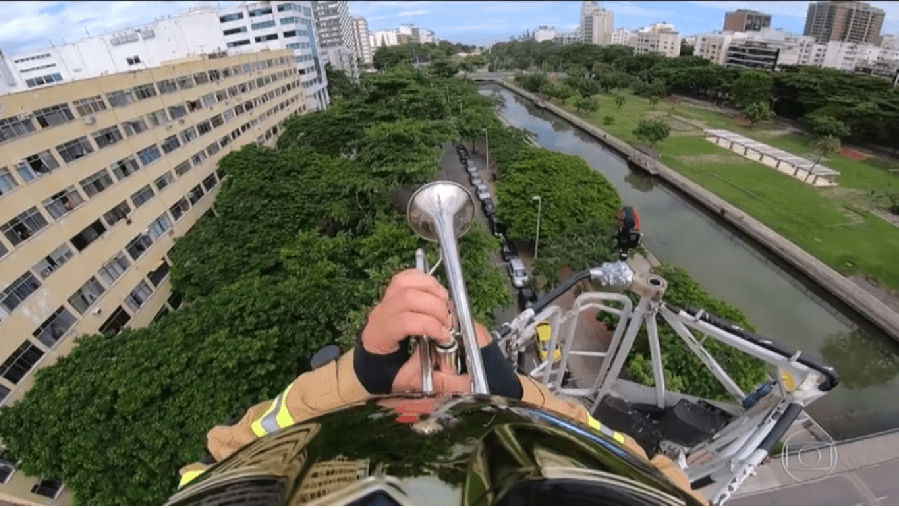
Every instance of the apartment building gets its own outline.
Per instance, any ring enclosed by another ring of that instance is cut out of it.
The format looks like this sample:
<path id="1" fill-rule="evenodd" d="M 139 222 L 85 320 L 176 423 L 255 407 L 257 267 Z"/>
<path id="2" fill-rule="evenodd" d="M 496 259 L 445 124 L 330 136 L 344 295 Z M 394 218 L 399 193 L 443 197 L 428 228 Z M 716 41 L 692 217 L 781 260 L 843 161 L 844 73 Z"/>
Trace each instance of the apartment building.
<path id="1" fill-rule="evenodd" d="M 327 90 L 327 77 L 324 69 L 328 57 L 323 52 L 311 1 L 262 1 L 249 3 L 223 2 L 222 8 L 211 11 L 220 25 L 215 31 L 224 37 L 225 47 L 243 52 L 257 52 L 263 50 L 289 49 L 293 51 L 295 63 L 300 75 L 300 79 L 309 107 L 318 110 L 325 109 L 330 101 Z M 211 10 L 211 7 L 198 7 L 202 9 Z"/>
<path id="2" fill-rule="evenodd" d="M 356 46 L 359 50 L 359 61 L 365 64 L 371 65 L 373 61 L 373 56 L 372 47 L 370 43 L 370 37 L 367 20 L 363 17 L 359 16 L 353 16 L 351 20 L 353 28 L 353 34 Z"/>
<path id="3" fill-rule="evenodd" d="M 225 153 L 249 143 L 273 143 L 285 118 L 309 110 L 292 50 L 280 50 L 238 54 L 192 55 L 152 67 L 51 84 L 0 97 L 0 259 L 0 405 L 16 402 L 33 386 L 33 372 L 54 363 L 74 348 L 73 338 L 83 334 L 116 333 L 126 327 L 142 327 L 181 304 L 170 288 L 168 251 L 210 207 L 221 183 L 216 164 Z M 72 498 L 57 479 L 28 477 L 16 470 L 15 458 L 0 452 L 0 500 L 18 504 L 71 504 Z"/>
<path id="4" fill-rule="evenodd" d="M 584 1 L 582 5 L 581 14 L 581 19 L 582 41 L 588 44 L 605 45 L 611 44 L 611 38 L 613 30 L 614 18 L 614 14 L 600 7 L 596 1 Z"/>
<path id="5" fill-rule="evenodd" d="M 610 38 L 610 44 L 615 45 L 633 46 L 635 43 L 636 31 L 625 28 L 618 28 L 613 31 Z"/>
<path id="6" fill-rule="evenodd" d="M 670 58 L 678 57 L 680 53 L 681 41 L 679 33 L 675 31 L 671 24 L 662 22 L 653 24 L 647 27 L 642 28 L 636 31 L 628 41 L 628 45 L 634 47 L 634 54 L 639 54 L 658 53 Z"/>
<path id="7" fill-rule="evenodd" d="M 399 44 L 396 30 L 389 30 L 383 29 L 381 30 L 376 30 L 370 34 L 370 43 L 372 48 L 376 48 L 384 46 L 394 46 Z"/>
<path id="8" fill-rule="evenodd" d="M 350 78 L 354 80 L 358 79 L 358 64 L 359 50 L 356 46 L 347 1 L 312 1 L 312 7 L 319 38 L 319 43 L 326 62 L 330 62 L 333 68 L 344 70 Z"/>
<path id="9" fill-rule="evenodd" d="M 803 35 L 815 37 L 817 43 L 825 44 L 831 41 L 857 43 L 880 44 L 880 34 L 885 17 L 885 12 L 864 2 L 852 1 L 821 1 L 809 3 Z"/>
<path id="10" fill-rule="evenodd" d="M 755 11 L 743 9 L 739 9 L 735 11 L 727 12 L 724 19 L 723 31 L 741 32 L 752 31 L 758 31 L 766 28 L 770 28 L 771 20 L 771 15 Z"/>

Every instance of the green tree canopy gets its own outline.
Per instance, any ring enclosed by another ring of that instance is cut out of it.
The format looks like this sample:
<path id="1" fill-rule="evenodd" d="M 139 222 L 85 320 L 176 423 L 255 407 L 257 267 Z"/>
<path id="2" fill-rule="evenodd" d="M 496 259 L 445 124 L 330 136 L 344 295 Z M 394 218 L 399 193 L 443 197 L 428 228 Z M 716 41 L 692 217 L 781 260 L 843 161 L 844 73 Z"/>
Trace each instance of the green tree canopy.
<path id="1" fill-rule="evenodd" d="M 766 102 L 759 102 L 751 104 L 744 109 L 744 113 L 753 125 L 761 121 L 770 120 L 771 116 L 770 108 Z"/>
<path id="2" fill-rule="evenodd" d="M 769 103 L 771 96 L 773 83 L 773 79 L 769 73 L 757 71 L 745 71 L 740 74 L 738 79 L 734 81 L 732 87 L 733 99 L 739 106 L 744 108 L 756 103 Z"/>
<path id="3" fill-rule="evenodd" d="M 670 133 L 670 128 L 664 120 L 658 119 L 640 119 L 637 128 L 632 132 L 638 139 L 644 141 L 654 146 L 668 137 Z"/>

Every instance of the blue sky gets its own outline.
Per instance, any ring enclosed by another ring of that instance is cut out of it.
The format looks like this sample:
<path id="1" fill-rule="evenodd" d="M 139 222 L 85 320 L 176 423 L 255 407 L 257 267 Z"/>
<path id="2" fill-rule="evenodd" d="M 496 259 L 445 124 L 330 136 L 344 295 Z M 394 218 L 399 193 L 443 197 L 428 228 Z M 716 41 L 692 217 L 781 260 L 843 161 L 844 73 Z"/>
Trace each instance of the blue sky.
<path id="1" fill-rule="evenodd" d="M 539 25 L 553 25 L 560 29 L 569 30 L 577 26 L 581 2 L 575 1 L 530 2 L 512 1 L 469 2 L 433 1 L 349 1 L 350 13 L 367 17 L 370 30 L 395 28 L 402 23 L 413 23 L 422 28 L 434 30 L 438 37 L 454 42 L 481 45 L 507 40 Z M 201 4 L 223 4 L 227 2 L 173 1 L 136 2 L 132 1 L 100 2 L 7 2 L 2 3 L 3 16 L 0 20 L 0 50 L 7 54 L 16 54 L 66 42 L 72 42 L 81 38 L 148 22 L 160 17 L 177 14 L 189 7 Z M 801 33 L 809 1 L 782 2 L 728 1 L 612 2 L 601 2 L 604 7 L 614 13 L 614 27 L 635 28 L 659 21 L 671 22 L 683 36 L 721 29 L 725 11 L 739 8 L 750 8 L 773 14 L 772 26 Z M 899 2 L 868 2 L 887 11 L 883 34 L 899 34 Z"/>

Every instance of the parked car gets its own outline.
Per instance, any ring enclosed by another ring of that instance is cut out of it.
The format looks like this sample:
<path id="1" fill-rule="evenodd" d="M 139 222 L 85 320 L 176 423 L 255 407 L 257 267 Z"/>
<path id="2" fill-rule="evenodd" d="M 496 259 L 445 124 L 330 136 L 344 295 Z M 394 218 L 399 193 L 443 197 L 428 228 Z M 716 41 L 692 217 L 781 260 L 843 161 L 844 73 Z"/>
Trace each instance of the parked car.
<path id="1" fill-rule="evenodd" d="M 475 184 L 475 188 L 476 188 L 478 193 L 488 193 L 489 195 L 490 191 L 489 188 L 482 182 L 478 184 Z"/>
<path id="2" fill-rule="evenodd" d="M 482 180 L 478 174 L 470 174 L 470 181 L 472 185 L 477 187 L 484 184 Z"/>
<path id="3" fill-rule="evenodd" d="M 487 191 L 478 190 L 477 192 L 477 196 L 479 200 L 483 202 L 485 200 L 491 199 L 491 194 Z"/>
<path id="4" fill-rule="evenodd" d="M 482 207 L 484 214 L 489 217 L 495 215 L 495 207 L 493 201 L 490 199 L 486 199 L 482 201 Z"/>
<path id="5" fill-rule="evenodd" d="M 510 278 L 514 287 L 521 288 L 527 284 L 528 280 L 528 275 L 525 266 L 519 257 L 513 257 L 509 259 L 507 267 Z"/>
<path id="6" fill-rule="evenodd" d="M 509 240 L 505 240 L 501 245 L 501 256 L 504 261 L 508 261 L 512 258 L 518 256 L 517 249 L 514 243 Z"/>
<path id="7" fill-rule="evenodd" d="M 491 216 L 492 217 L 488 217 L 488 228 L 493 235 L 501 239 L 501 240 L 505 238 L 507 231 L 506 225 L 498 221 L 495 217 Z"/>

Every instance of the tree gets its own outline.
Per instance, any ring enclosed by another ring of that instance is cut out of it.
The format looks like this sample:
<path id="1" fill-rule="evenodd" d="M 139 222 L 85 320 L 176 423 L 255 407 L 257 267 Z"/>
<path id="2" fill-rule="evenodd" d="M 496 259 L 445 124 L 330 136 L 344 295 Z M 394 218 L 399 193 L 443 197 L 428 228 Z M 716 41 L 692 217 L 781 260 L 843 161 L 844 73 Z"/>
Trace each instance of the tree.
<path id="1" fill-rule="evenodd" d="M 617 233 L 617 228 L 613 216 L 595 216 L 586 214 L 570 225 L 560 234 L 547 238 L 541 225 L 541 236 L 539 257 L 534 263 L 533 271 L 534 279 L 543 282 L 538 289 L 542 291 L 553 287 L 560 282 L 560 269 L 567 267 L 575 272 L 597 266 L 604 262 L 614 260 L 618 253 L 614 248 L 614 239 Z"/>
<path id="2" fill-rule="evenodd" d="M 328 92 L 331 97 L 337 98 L 350 97 L 357 93 L 357 87 L 349 78 L 343 70 L 333 69 L 330 63 L 327 63 L 325 70 L 328 81 Z"/>
<path id="3" fill-rule="evenodd" d="M 542 204 L 540 232 L 541 245 L 553 243 L 556 238 L 566 234 L 569 228 L 584 221 L 586 217 L 597 217 L 612 218 L 621 205 L 621 201 L 616 190 L 602 174 L 591 169 L 583 159 L 528 146 L 519 156 L 518 160 L 504 172 L 502 181 L 497 184 L 498 216 L 508 227 L 508 237 L 532 242 L 536 236 L 537 205 L 532 198 L 536 195 L 542 196 Z"/>
<path id="4" fill-rule="evenodd" d="M 654 95 L 649 98 L 650 105 L 652 110 L 653 108 L 653 111 L 660 101 L 660 100 L 659 96 L 655 95 Z"/>
<path id="5" fill-rule="evenodd" d="M 734 100 L 740 107 L 745 108 L 753 104 L 762 102 L 769 103 L 772 93 L 773 79 L 769 73 L 757 71 L 748 70 L 742 72 L 739 77 L 733 84 L 731 88 Z"/>
<path id="6" fill-rule="evenodd" d="M 448 59 L 436 59 L 431 62 L 428 67 L 430 73 L 438 77 L 447 78 L 454 76 L 459 71 L 459 66 Z"/>
<path id="7" fill-rule="evenodd" d="M 826 136 L 822 136 L 816 139 L 813 144 L 818 155 L 813 165 L 806 176 L 805 180 L 808 180 L 809 176 L 811 176 L 812 172 L 824 156 L 838 152 L 841 150 L 841 144 L 839 138 L 831 135 Z"/>
<path id="8" fill-rule="evenodd" d="M 750 121 L 752 125 L 760 121 L 765 121 L 770 119 L 771 113 L 767 103 L 763 102 L 755 103 L 748 106 L 744 109 L 744 113 Z"/>
<path id="9" fill-rule="evenodd" d="M 814 115 L 806 117 L 806 122 L 815 134 L 820 137 L 831 136 L 842 138 L 850 135 L 850 130 L 843 122 L 838 120 L 831 116 L 825 115 Z"/>
<path id="10" fill-rule="evenodd" d="M 664 121 L 659 119 L 652 120 L 640 119 L 637 127 L 633 132 L 634 136 L 639 140 L 645 141 L 653 147 L 658 143 L 662 141 L 668 137 L 670 133 L 670 128 Z"/>
<path id="11" fill-rule="evenodd" d="M 680 50 L 679 55 L 682 56 L 692 56 L 694 52 L 694 46 L 692 45 L 686 44 L 682 44 Z"/>
<path id="12" fill-rule="evenodd" d="M 599 107 L 598 101 L 594 98 L 581 97 L 576 100 L 574 104 L 575 108 L 580 112 L 586 111 L 593 112 L 597 111 Z"/>
<path id="13" fill-rule="evenodd" d="M 617 109 L 621 110 L 621 108 L 626 102 L 624 95 L 620 94 L 616 94 L 614 99 Z"/>

